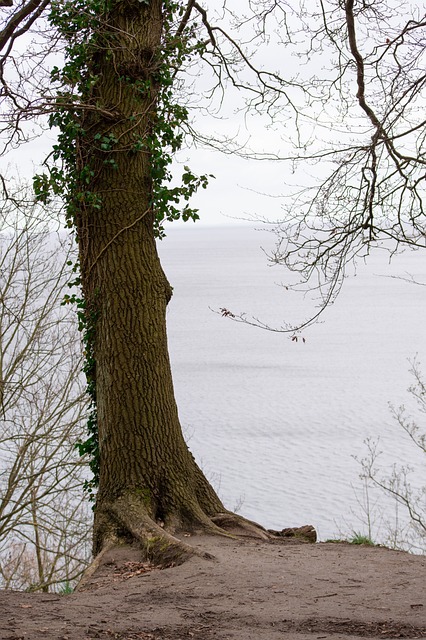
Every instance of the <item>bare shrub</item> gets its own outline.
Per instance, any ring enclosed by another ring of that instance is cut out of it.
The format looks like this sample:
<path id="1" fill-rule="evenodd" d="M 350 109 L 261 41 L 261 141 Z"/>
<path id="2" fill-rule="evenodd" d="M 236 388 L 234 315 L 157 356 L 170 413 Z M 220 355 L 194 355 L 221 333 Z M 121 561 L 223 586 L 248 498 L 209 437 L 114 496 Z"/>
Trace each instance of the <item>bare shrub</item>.
<path id="1" fill-rule="evenodd" d="M 47 212 L 31 202 L 27 194 L 23 191 L 13 198 L 7 198 L 0 209 L 0 420 L 0 586 L 6 588 L 40 590 L 59 589 L 59 585 L 72 583 L 84 567 L 88 552 L 89 508 L 82 503 L 82 488 L 85 472 L 85 464 L 79 457 L 74 445 L 84 429 L 85 400 L 80 341 L 73 312 L 60 304 L 65 292 L 69 292 L 70 268 L 69 241 L 60 239 L 62 235 L 49 229 Z"/>
<path id="2" fill-rule="evenodd" d="M 368 487 L 376 488 L 392 498 L 394 509 L 391 519 L 387 518 L 382 521 L 381 528 L 386 530 L 387 537 L 386 543 L 394 548 L 400 548 L 419 553 L 426 553 L 426 485 L 418 486 L 412 481 L 413 475 L 416 470 L 413 464 L 409 462 L 393 464 L 390 472 L 384 470 L 380 462 L 381 452 L 377 441 L 367 441 L 368 455 L 361 461 L 362 467 L 362 476 L 366 482 Z M 418 419 L 413 418 L 410 411 L 403 405 L 396 407 L 391 404 L 391 411 L 397 425 L 402 428 L 415 449 L 425 456 L 422 461 L 426 463 L 426 429 L 424 425 L 418 425 Z M 416 402 L 420 417 L 426 413 L 426 387 L 421 374 L 419 363 L 415 359 L 411 364 L 410 370 L 414 380 L 408 390 L 411 397 Z"/>

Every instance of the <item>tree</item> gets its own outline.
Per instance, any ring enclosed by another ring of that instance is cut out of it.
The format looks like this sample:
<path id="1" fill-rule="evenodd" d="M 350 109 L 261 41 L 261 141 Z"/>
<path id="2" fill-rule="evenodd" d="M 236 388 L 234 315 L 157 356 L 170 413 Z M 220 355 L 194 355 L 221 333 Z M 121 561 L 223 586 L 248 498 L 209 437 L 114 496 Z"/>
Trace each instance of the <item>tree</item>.
<path id="1" fill-rule="evenodd" d="M 213 22 L 204 8 L 195 0 L 183 3 L 175 0 L 53 0 L 49 7 L 48 22 L 39 22 L 38 37 L 45 40 L 24 63 L 9 55 L 23 33 L 28 33 L 48 7 L 48 0 L 29 0 L 20 9 L 9 9 L 0 38 L 3 98 L 9 109 L 4 126 L 10 144 L 30 135 L 25 122 L 46 114 L 60 133 L 47 171 L 34 179 L 38 199 L 47 202 L 52 193 L 64 196 L 69 227 L 76 230 L 82 298 L 76 297 L 85 344 L 85 366 L 92 403 L 88 438 L 81 450 L 90 454 L 97 487 L 94 546 L 96 554 L 121 541 L 136 540 L 173 562 L 193 551 L 172 535 L 175 530 L 197 528 L 221 534 L 226 522 L 268 536 L 261 528 L 228 513 L 194 461 L 181 435 L 167 352 L 165 313 L 172 291 L 159 262 L 155 244 L 164 220 L 196 219 L 197 213 L 186 204 L 193 192 L 207 184 L 208 175 L 197 176 L 187 167 L 178 186 L 173 186 L 170 162 L 188 134 L 223 150 L 248 155 L 232 139 L 218 140 L 195 134 L 188 112 L 191 71 L 201 68 L 211 83 L 206 98 L 220 106 L 228 90 L 242 96 L 242 109 L 266 113 L 272 126 L 279 127 L 286 118 L 300 152 L 286 157 L 291 163 L 337 161 L 337 168 L 311 192 L 295 194 L 283 225 L 289 245 L 280 245 L 274 258 L 299 271 L 305 281 L 313 274 L 319 276 L 315 285 L 328 303 L 339 289 L 347 261 L 377 241 L 380 232 L 398 242 L 423 243 L 421 192 L 424 183 L 423 120 L 417 118 L 415 102 L 425 81 L 421 63 L 423 16 L 418 15 L 400 25 L 398 12 L 390 16 L 385 3 L 321 1 L 313 10 L 301 2 L 296 12 L 284 2 L 254 0 L 237 16 L 224 3 L 220 22 Z M 311 65 L 285 80 L 279 71 L 267 72 L 257 62 L 257 49 L 275 33 L 277 46 L 297 47 L 300 32 L 312 34 L 306 60 L 315 65 L 320 52 L 330 45 L 337 53 L 333 70 L 309 76 Z M 306 154 L 317 123 L 332 130 L 351 116 L 354 101 L 368 118 L 367 133 L 361 132 L 362 141 L 325 151 L 318 146 Z M 45 74 L 47 56 L 57 44 L 65 46 L 64 63 Z M 369 56 L 362 55 L 356 26 L 364 28 L 364 45 L 375 39 Z M 375 93 L 375 109 L 366 96 L 367 78 Z M 254 157 L 286 160 L 279 154 L 248 154 Z M 351 100 L 352 73 L 356 73 L 357 96 Z M 243 28 L 238 39 L 229 34 L 234 26 Z M 337 102 L 330 107 L 329 96 L 337 90 Z M 408 211 L 409 233 L 401 216 Z M 380 224 L 375 211 L 383 212 Z"/>
<path id="2" fill-rule="evenodd" d="M 187 107 L 175 100 L 183 67 L 188 68 L 194 59 L 205 61 L 217 87 L 223 89 L 224 75 L 239 88 L 249 88 L 255 108 L 284 96 L 282 80 L 276 75 L 256 70 L 242 48 L 221 27 L 210 24 L 205 10 L 193 0 L 185 4 L 168 0 L 91 0 L 52 2 L 48 18 L 51 41 L 65 44 L 65 64 L 50 71 L 55 92 L 43 82 L 42 95 L 31 95 L 24 73 L 8 83 L 5 79 L 9 53 L 19 35 L 28 31 L 48 3 L 32 0 L 9 15 L 0 38 L 0 45 L 6 49 L 3 64 L 3 94 L 11 109 L 5 127 L 11 141 L 26 135 L 22 121 L 37 114 L 50 113 L 50 126 L 59 127 L 59 136 L 48 171 L 34 178 L 37 198 L 46 204 L 53 193 L 65 197 L 68 226 L 76 231 L 82 298 L 74 295 L 84 336 L 88 387 L 92 402 L 88 439 L 81 446 L 82 452 L 89 453 L 97 487 L 94 532 L 94 551 L 100 558 L 105 550 L 122 542 L 136 541 L 162 562 L 177 562 L 195 551 L 172 535 L 175 531 L 199 529 L 224 535 L 228 526 L 266 538 L 272 535 L 261 527 L 227 511 L 197 465 L 182 436 L 174 395 L 167 348 L 165 313 L 172 291 L 158 259 L 154 238 L 162 232 L 162 220 L 197 218 L 197 213 L 186 204 L 180 212 L 178 202 L 187 200 L 200 187 L 206 186 L 209 176 L 196 176 L 186 166 L 180 186 L 171 187 L 170 156 L 181 147 L 185 130 L 190 130 Z M 41 74 L 45 66 L 46 51 L 38 52 L 33 67 Z M 235 72 L 244 63 L 254 80 L 241 81 Z M 26 85 L 24 98 L 19 90 Z"/>
<path id="3" fill-rule="evenodd" d="M 99 485 L 96 498 L 94 549 L 95 554 L 129 537 L 149 546 L 151 555 L 161 551 L 163 562 L 166 557 L 165 546 L 171 552 L 173 561 L 190 550 L 171 535 L 176 530 L 200 528 L 212 532 L 220 532 L 216 518 L 227 512 L 192 457 L 183 438 L 175 402 L 167 346 L 165 315 L 172 291 L 160 264 L 155 244 L 156 227 L 169 212 L 163 208 L 180 197 L 187 198 L 201 181 L 186 170 L 180 191 L 167 191 L 163 185 L 168 158 L 164 158 L 161 146 L 168 143 L 172 149 L 181 144 L 168 118 L 184 119 L 185 115 L 171 103 L 172 61 L 179 65 L 185 52 L 182 42 L 188 35 L 189 7 L 183 11 L 180 6 L 153 0 L 149 3 L 123 2 L 113 3 L 87 19 L 97 23 L 88 35 L 83 68 L 77 70 L 73 38 L 68 46 L 68 61 L 62 73 L 81 73 L 77 109 L 69 110 L 70 94 L 61 95 L 55 121 L 61 128 L 60 146 L 74 186 L 68 202 L 68 213 L 76 227 L 79 245 L 81 281 L 85 304 L 86 337 L 89 349 L 88 376 L 95 384 L 99 455 Z M 82 19 L 74 3 L 70 13 L 77 24 Z M 62 5 L 53 19 L 62 27 Z M 173 26 L 177 44 L 164 33 Z M 176 9 L 183 19 L 177 27 L 173 22 Z"/>
<path id="4" fill-rule="evenodd" d="M 28 195 L 28 189 L 17 187 L 0 206 L 0 409 L 1 423 L 0 446 L 0 584 L 3 588 L 21 588 L 46 591 L 74 581 L 82 572 L 87 562 L 89 522 L 88 514 L 82 503 L 81 487 L 87 472 L 87 463 L 76 454 L 75 441 L 83 436 L 86 402 L 81 371 L 82 362 L 79 336 L 71 311 L 59 305 L 68 290 L 69 268 L 66 263 L 71 256 L 68 240 L 59 237 L 47 224 L 49 214 Z"/>
<path id="5" fill-rule="evenodd" d="M 426 47 L 424 11 L 416 2 L 406 3 L 403 8 L 387 0 L 369 3 L 358 0 L 321 0 L 308 6 L 303 2 L 288 13 L 289 27 L 285 34 L 288 40 L 288 49 L 303 61 L 297 72 L 307 88 L 295 104 L 297 115 L 294 129 L 286 141 L 294 149 L 293 153 L 266 156 L 272 161 L 289 164 L 294 174 L 283 197 L 282 216 L 278 220 L 263 219 L 277 235 L 277 246 L 270 256 L 271 263 L 284 266 L 296 274 L 297 282 L 289 277 L 288 287 L 313 292 L 317 295 L 318 308 L 307 320 L 297 325 L 285 321 L 281 327 L 270 327 L 268 322 L 225 310 L 227 317 L 267 329 L 292 333 L 316 320 L 337 297 L 349 268 L 359 259 L 364 260 L 372 250 L 387 250 L 390 255 L 406 248 L 425 248 L 426 231 L 424 202 L 425 192 L 425 126 L 423 96 L 426 83 L 425 64 Z M 266 3 L 264 17 L 273 9 L 273 3 Z M 298 37 L 310 33 L 309 39 Z"/>
<path id="6" fill-rule="evenodd" d="M 253 525 L 228 514 L 192 457 L 182 437 L 174 396 L 167 349 L 165 311 L 172 291 L 159 262 L 154 237 L 164 218 L 180 216 L 173 203 L 186 199 L 208 179 L 185 170 L 180 187 L 169 187 L 167 146 L 173 152 L 182 144 L 179 130 L 187 121 L 186 109 L 174 101 L 174 90 L 182 65 L 189 65 L 194 55 L 206 60 L 217 77 L 226 72 L 231 81 L 244 89 L 246 71 L 254 76 L 252 105 L 259 109 L 267 101 L 271 113 L 287 100 L 280 75 L 256 70 L 241 47 L 218 26 L 211 24 L 205 10 L 193 0 L 184 5 L 175 2 L 121 0 L 112 3 L 54 4 L 50 19 L 68 43 L 64 69 L 52 73 L 64 89 L 57 95 L 57 108 L 50 122 L 61 128 L 57 153 L 65 164 L 66 174 L 51 173 L 46 180 L 54 187 L 66 179 L 68 216 L 78 235 L 89 382 L 94 383 L 99 447 L 99 486 L 96 500 L 94 548 L 96 554 L 120 541 L 137 540 L 165 558 L 170 551 L 173 561 L 191 551 L 171 535 L 175 530 L 199 528 L 220 534 L 224 516 L 245 528 Z M 413 233 L 422 245 L 424 229 L 419 222 L 421 189 L 424 183 L 423 127 L 413 120 L 413 102 L 424 83 L 420 55 L 422 18 L 398 29 L 388 22 L 381 32 L 384 44 L 375 45 L 367 66 L 356 41 L 355 21 L 367 26 L 384 18 L 376 9 L 347 0 L 344 5 L 344 21 L 330 32 L 332 3 L 327 13 L 321 5 L 324 24 L 319 34 L 333 43 L 345 28 L 351 59 L 338 66 L 338 80 L 344 85 L 343 72 L 356 70 L 357 102 L 369 119 L 368 144 L 346 146 L 341 170 L 334 173 L 316 197 L 316 203 L 331 208 L 333 225 L 320 223 L 328 238 L 324 270 L 338 266 L 353 255 L 354 241 L 376 242 L 379 231 L 410 243 Z M 372 69 L 379 89 L 392 97 L 379 114 L 369 105 L 366 95 L 366 69 Z M 301 243 L 302 260 L 309 271 L 311 263 L 310 237 Z M 348 218 L 340 223 L 342 194 L 332 188 L 342 183 Z M 375 210 L 383 210 L 385 222 L 392 215 L 392 225 L 376 224 Z M 390 75 L 384 52 L 396 61 L 396 73 Z M 354 184 L 351 171 L 356 161 L 361 181 Z M 408 233 L 400 217 L 406 211 L 411 227 Z M 262 20 L 277 7 L 275 3 L 262 11 Z M 325 252 L 321 239 L 314 266 Z M 191 217 L 194 213 L 184 206 L 182 217 Z M 40 197 L 44 197 L 44 178 L 38 186 Z M 224 50 L 230 44 L 236 63 Z M 421 151 L 413 157 L 410 150 L 413 146 Z M 300 84 L 292 79 L 292 87 L 300 91 Z M 339 56 L 347 53 L 337 42 Z M 403 46 L 407 39 L 411 45 L 407 53 Z M 235 69 L 244 64 L 246 69 L 236 74 Z M 387 72 L 380 71 L 383 58 Z M 200 21 L 202 33 L 194 23 Z"/>

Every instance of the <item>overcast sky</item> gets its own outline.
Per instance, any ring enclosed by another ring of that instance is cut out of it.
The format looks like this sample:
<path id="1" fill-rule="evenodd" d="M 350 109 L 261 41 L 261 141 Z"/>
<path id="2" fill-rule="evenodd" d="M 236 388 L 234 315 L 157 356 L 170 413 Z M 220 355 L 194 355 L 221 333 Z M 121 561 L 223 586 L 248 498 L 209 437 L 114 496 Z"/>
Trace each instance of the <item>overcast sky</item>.
<path id="1" fill-rule="evenodd" d="M 234 224 L 243 219 L 265 219 L 276 220 L 280 218 L 283 199 L 279 197 L 289 193 L 289 184 L 304 186 L 312 181 L 312 176 L 324 170 L 324 166 L 311 167 L 306 163 L 298 173 L 293 175 L 289 162 L 249 161 L 199 147 L 184 150 L 179 154 L 175 167 L 177 177 L 185 164 L 189 164 L 194 173 L 214 175 L 207 190 L 198 193 L 193 202 L 200 210 L 201 224 Z M 213 113 L 218 105 L 217 101 L 213 104 L 210 112 L 195 116 L 195 125 L 208 137 L 238 136 L 239 143 L 257 151 L 289 155 L 292 151 L 288 141 L 296 137 L 294 121 L 286 116 L 285 100 L 281 102 L 283 110 L 276 113 L 276 123 L 272 126 L 269 118 L 261 113 L 247 116 L 242 109 L 244 93 L 228 87 L 224 97 L 220 117 Z M 298 73 L 307 79 L 314 71 L 327 76 L 330 59 L 330 52 L 317 51 L 310 61 L 302 53 L 308 39 L 303 32 L 294 37 L 294 43 L 289 43 L 282 26 L 275 21 L 271 14 L 267 21 L 268 41 L 262 47 L 257 40 L 251 48 L 250 62 L 261 68 L 280 73 L 286 79 Z M 20 175 L 30 179 L 50 151 L 54 142 L 54 131 L 50 131 L 3 159 L 3 168 L 7 163 L 18 166 Z M 332 124 L 330 128 L 315 129 L 315 144 L 320 145 L 322 136 L 329 140 L 338 139 L 345 134 L 344 128 L 337 126 L 332 108 L 329 104 L 321 117 L 325 116 Z M 219 10 L 219 26 L 230 29 L 234 38 L 242 42 L 250 37 L 248 31 L 235 32 L 230 25 L 229 15 L 220 11 L 224 0 L 210 0 L 209 11 Z M 201 95 L 210 85 L 209 68 L 204 68 L 200 77 L 195 79 L 195 93 Z M 242 15 L 250 4 L 245 1 L 230 0 L 226 6 Z M 301 128 L 304 135 L 309 136 L 311 125 L 306 119 Z M 292 99 L 301 100 L 300 92 L 293 88 L 290 92 Z M 317 8 L 317 3 L 312 2 L 312 12 Z M 361 129 L 361 135 L 365 134 L 365 124 Z M 348 125 L 353 126 L 353 119 Z"/>
<path id="2" fill-rule="evenodd" d="M 177 177 L 186 163 L 195 173 L 202 174 L 206 173 L 214 175 L 207 190 L 198 193 L 193 202 L 200 210 L 200 224 L 215 225 L 235 224 L 245 219 L 267 218 L 273 220 L 280 217 L 281 201 L 276 196 L 286 192 L 286 180 L 292 178 L 287 164 L 267 161 L 252 162 L 198 147 L 184 150 L 179 154 L 175 167 Z M 261 151 L 282 152 L 290 151 L 282 144 L 281 136 L 290 134 L 279 123 L 274 130 L 269 130 L 270 120 L 259 114 L 247 117 L 241 110 L 243 94 L 228 87 L 219 118 L 209 114 L 197 117 L 196 122 L 203 133 L 214 137 L 228 135 L 232 137 L 238 135 L 240 143 Z M 22 178 L 31 179 L 50 152 L 55 141 L 54 131 L 47 131 L 44 135 L 8 154 L 2 161 L 3 173 L 9 164 L 9 175 L 19 174 Z M 284 73 L 293 72 L 298 63 L 291 46 L 286 46 L 271 38 L 267 46 L 254 48 L 251 61 L 268 70 L 280 70 Z M 204 75 L 196 80 L 196 90 L 200 92 L 209 86 L 208 72 L 204 69 Z M 231 10 L 244 11 L 248 3 L 232 1 L 227 4 Z M 209 3 L 209 11 L 222 6 L 222 0 L 214 0 Z M 220 27 L 231 28 L 226 17 L 220 17 Z M 230 32 L 238 39 L 238 33 Z M 271 22 L 271 29 L 276 26 Z M 244 40 L 243 32 L 240 37 Z"/>

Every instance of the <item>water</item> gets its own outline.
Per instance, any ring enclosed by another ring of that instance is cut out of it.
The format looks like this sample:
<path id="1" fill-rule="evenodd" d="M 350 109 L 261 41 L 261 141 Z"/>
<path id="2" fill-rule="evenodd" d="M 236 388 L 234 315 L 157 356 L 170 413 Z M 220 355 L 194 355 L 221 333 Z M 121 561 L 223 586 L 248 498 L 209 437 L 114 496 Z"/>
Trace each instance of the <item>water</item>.
<path id="1" fill-rule="evenodd" d="M 287 277 L 283 269 L 268 267 L 260 246 L 272 246 L 272 236 L 244 227 L 219 228 L 188 227 L 171 229 L 168 237 L 159 245 L 162 261 L 175 292 L 168 313 L 169 342 L 176 394 L 182 423 L 192 451 L 229 509 L 240 505 L 240 513 L 271 528 L 314 524 L 322 540 L 346 531 L 363 529 L 363 486 L 359 476 L 361 469 L 355 458 L 367 455 L 366 438 L 379 438 L 385 476 L 393 462 L 408 462 L 419 467 L 413 475 L 414 487 L 424 484 L 422 458 L 390 414 L 389 401 L 397 405 L 408 402 L 407 388 L 411 382 L 408 359 L 418 354 L 420 361 L 426 354 L 425 310 L 425 289 L 387 276 L 411 274 L 426 281 L 426 261 L 422 252 L 402 254 L 389 265 L 387 254 L 375 253 L 366 266 L 360 266 L 355 277 L 348 279 L 337 302 L 327 313 L 323 322 L 302 333 L 307 341 L 292 342 L 288 335 L 264 331 L 232 322 L 209 310 L 224 307 L 236 312 L 243 311 L 272 323 L 302 320 L 312 308 L 301 296 L 275 285 Z M 391 507 L 384 497 L 379 496 L 378 513 Z"/>

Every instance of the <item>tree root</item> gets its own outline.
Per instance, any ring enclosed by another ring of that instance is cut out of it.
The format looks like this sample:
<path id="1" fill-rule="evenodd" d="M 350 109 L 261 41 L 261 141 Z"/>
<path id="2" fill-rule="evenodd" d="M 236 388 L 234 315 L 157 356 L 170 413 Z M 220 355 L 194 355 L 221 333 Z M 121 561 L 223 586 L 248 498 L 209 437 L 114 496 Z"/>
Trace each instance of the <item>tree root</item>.
<path id="1" fill-rule="evenodd" d="M 216 559 L 210 554 L 196 549 L 174 535 L 151 518 L 143 504 L 138 498 L 131 496 L 124 496 L 103 507 L 101 511 L 96 513 L 96 528 L 102 542 L 95 546 L 96 556 L 84 573 L 77 588 L 79 590 L 87 588 L 96 572 L 104 563 L 106 554 L 116 548 L 122 548 L 127 545 L 136 543 L 141 552 L 141 559 L 159 568 L 177 566 L 194 556 L 209 560 Z M 302 527 L 278 531 L 268 530 L 256 523 L 232 512 L 221 512 L 209 518 L 199 507 L 194 514 L 194 528 L 203 534 L 218 535 L 236 539 L 249 537 L 267 541 L 291 536 L 315 541 L 315 529 L 311 526 Z"/>
<path id="2" fill-rule="evenodd" d="M 278 531 L 274 530 L 267 530 L 276 538 L 296 538 L 308 542 L 315 543 L 317 540 L 317 534 L 315 528 L 311 525 L 304 525 L 306 526 L 286 528 Z"/>
<path id="3" fill-rule="evenodd" d="M 146 560 L 158 566 L 167 567 L 181 564 L 190 557 L 197 556 L 207 559 L 214 559 L 211 555 L 205 552 L 200 552 L 179 539 L 160 526 L 148 516 L 138 500 L 127 498 L 119 499 L 109 507 L 109 511 L 119 525 L 125 529 L 141 546 L 142 552 Z"/>
<path id="4" fill-rule="evenodd" d="M 234 537 L 247 537 L 265 540 L 274 540 L 286 538 L 287 539 L 291 538 L 313 543 L 317 541 L 317 534 L 315 528 L 311 525 L 306 525 L 299 527 L 286 528 L 279 530 L 266 529 L 259 524 L 231 512 L 223 512 L 211 518 L 214 523 L 223 530 L 225 530 Z"/>
<path id="5" fill-rule="evenodd" d="M 102 563 L 107 552 L 114 548 L 118 542 L 116 540 L 110 539 L 104 545 L 102 549 L 95 557 L 83 573 L 74 591 L 79 591 L 84 590 L 89 583 L 91 579 L 102 564 Z"/>
<path id="6" fill-rule="evenodd" d="M 274 537 L 273 533 L 267 530 L 259 524 L 231 512 L 226 512 L 215 515 L 210 520 L 221 529 L 232 535 L 232 537 L 240 537 L 240 536 L 267 540 Z"/>
<path id="7" fill-rule="evenodd" d="M 158 524 L 149 516 L 141 501 L 130 496 L 120 498 L 108 505 L 104 505 L 101 511 L 97 511 L 95 516 L 96 524 L 95 528 L 101 531 L 100 537 L 102 541 L 94 544 L 96 555 L 80 580 L 77 589 L 82 590 L 87 589 L 93 577 L 102 566 L 106 555 L 110 556 L 109 552 L 123 546 L 136 543 L 141 553 L 141 559 L 159 568 L 165 568 L 179 565 L 192 557 L 200 557 L 207 560 L 215 560 L 214 556 L 206 552 L 201 551 L 187 544 Z M 202 521 L 198 523 L 203 531 L 213 534 L 221 533 L 228 535 L 203 514 Z"/>

